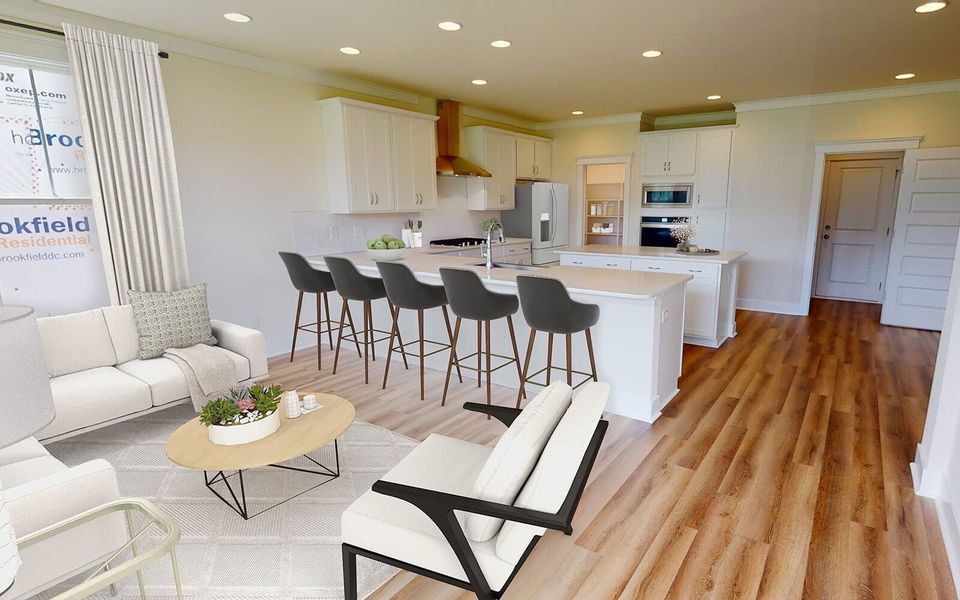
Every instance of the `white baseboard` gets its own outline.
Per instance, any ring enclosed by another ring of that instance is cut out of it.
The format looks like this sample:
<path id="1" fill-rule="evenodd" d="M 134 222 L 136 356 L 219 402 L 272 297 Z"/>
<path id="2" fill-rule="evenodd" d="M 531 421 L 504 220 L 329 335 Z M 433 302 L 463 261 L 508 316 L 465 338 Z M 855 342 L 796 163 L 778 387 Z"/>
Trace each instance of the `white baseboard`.
<path id="1" fill-rule="evenodd" d="M 737 308 L 739 309 L 762 312 L 793 315 L 804 315 L 800 305 L 796 303 L 769 301 L 745 298 L 737 298 Z"/>
<path id="2" fill-rule="evenodd" d="M 960 583 L 960 523 L 954 508 L 958 505 L 948 480 L 943 472 L 937 469 L 926 468 L 923 464 L 923 457 L 918 447 L 915 460 L 910 466 L 914 481 L 915 490 L 918 495 L 933 499 L 935 504 L 940 529 L 943 539 L 955 587 Z"/>

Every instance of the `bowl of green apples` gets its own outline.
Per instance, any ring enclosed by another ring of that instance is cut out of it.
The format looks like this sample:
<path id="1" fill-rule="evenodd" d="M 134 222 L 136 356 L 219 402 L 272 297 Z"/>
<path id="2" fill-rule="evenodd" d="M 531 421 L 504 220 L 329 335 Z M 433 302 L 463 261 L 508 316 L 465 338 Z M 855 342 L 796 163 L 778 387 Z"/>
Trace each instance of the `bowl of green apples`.
<path id="1" fill-rule="evenodd" d="M 368 254 L 374 261 L 383 261 L 392 262 L 401 260 L 405 253 L 406 246 L 403 241 L 388 234 L 384 234 L 379 237 L 367 241 L 366 245 Z"/>

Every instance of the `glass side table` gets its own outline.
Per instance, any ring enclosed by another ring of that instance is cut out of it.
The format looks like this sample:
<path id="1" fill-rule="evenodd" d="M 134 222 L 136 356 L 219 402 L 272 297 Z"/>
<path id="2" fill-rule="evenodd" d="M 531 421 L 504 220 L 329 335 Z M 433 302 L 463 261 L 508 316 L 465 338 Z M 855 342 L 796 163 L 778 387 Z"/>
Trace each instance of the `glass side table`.
<path id="1" fill-rule="evenodd" d="M 86 523 L 118 513 L 123 513 L 127 525 L 128 541 L 97 565 L 82 582 L 56 596 L 51 600 L 80 600 L 114 584 L 130 574 L 136 573 L 141 600 L 146 600 L 143 571 L 149 565 L 169 554 L 176 590 L 176 598 L 182 600 L 182 588 L 175 550 L 181 534 L 178 522 L 172 517 L 148 500 L 136 498 L 124 498 L 94 508 L 17 539 L 17 547 L 24 548 L 71 530 Z M 150 541 L 155 542 L 149 550 L 140 552 L 141 542 L 147 538 L 149 531 Z M 133 556 L 115 565 L 109 564 L 128 552 Z M 158 530 L 160 534 L 158 541 L 153 530 Z M 135 527 L 134 514 L 140 518 Z"/>

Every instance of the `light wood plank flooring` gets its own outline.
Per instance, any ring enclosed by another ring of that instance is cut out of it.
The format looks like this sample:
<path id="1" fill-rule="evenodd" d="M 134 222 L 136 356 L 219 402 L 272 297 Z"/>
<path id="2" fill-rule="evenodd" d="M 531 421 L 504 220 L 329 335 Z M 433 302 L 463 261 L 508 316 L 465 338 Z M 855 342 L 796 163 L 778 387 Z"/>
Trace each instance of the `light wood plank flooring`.
<path id="1" fill-rule="evenodd" d="M 927 600 L 956 598 L 933 506 L 913 493 L 909 465 L 921 436 L 938 341 L 936 333 L 879 326 L 879 306 L 815 300 L 809 318 L 740 311 L 738 317 L 739 336 L 718 350 L 686 346 L 681 391 L 654 426 L 615 416 L 569 537 L 549 531 L 507 593 L 506 599 L 623 598 L 914 598 Z M 433 431 L 489 445 L 503 432 L 499 424 L 458 408 L 465 401 L 486 400 L 475 381 L 452 385 L 453 406 L 439 406 L 443 374 L 427 370 L 427 401 L 420 402 L 417 371 L 393 367 L 388 391 L 379 390 L 382 357 L 373 365 L 370 386 L 362 383 L 362 364 L 355 351 L 343 353 L 341 371 L 331 377 L 332 353 L 324 347 L 324 370 L 317 372 L 314 350 L 302 350 L 292 364 L 282 357 L 271 360 L 271 379 L 286 385 L 341 394 L 356 404 L 358 417 L 421 440 Z M 372 598 L 469 599 L 471 594 L 401 571 Z M 493 402 L 512 406 L 515 391 L 497 387 Z"/>

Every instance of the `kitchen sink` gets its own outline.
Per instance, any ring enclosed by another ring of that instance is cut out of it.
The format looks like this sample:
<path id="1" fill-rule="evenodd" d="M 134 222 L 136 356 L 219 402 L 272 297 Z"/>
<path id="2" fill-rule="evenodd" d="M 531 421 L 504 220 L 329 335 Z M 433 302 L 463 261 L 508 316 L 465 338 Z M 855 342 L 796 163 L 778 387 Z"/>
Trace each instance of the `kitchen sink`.
<path id="1" fill-rule="evenodd" d="M 525 265 L 506 263 L 494 263 L 493 268 L 500 268 L 513 270 L 530 271 L 535 271 L 548 268 L 543 266 Z M 485 267 L 487 263 L 483 262 L 481 263 L 477 263 L 471 266 L 478 266 Z"/>

